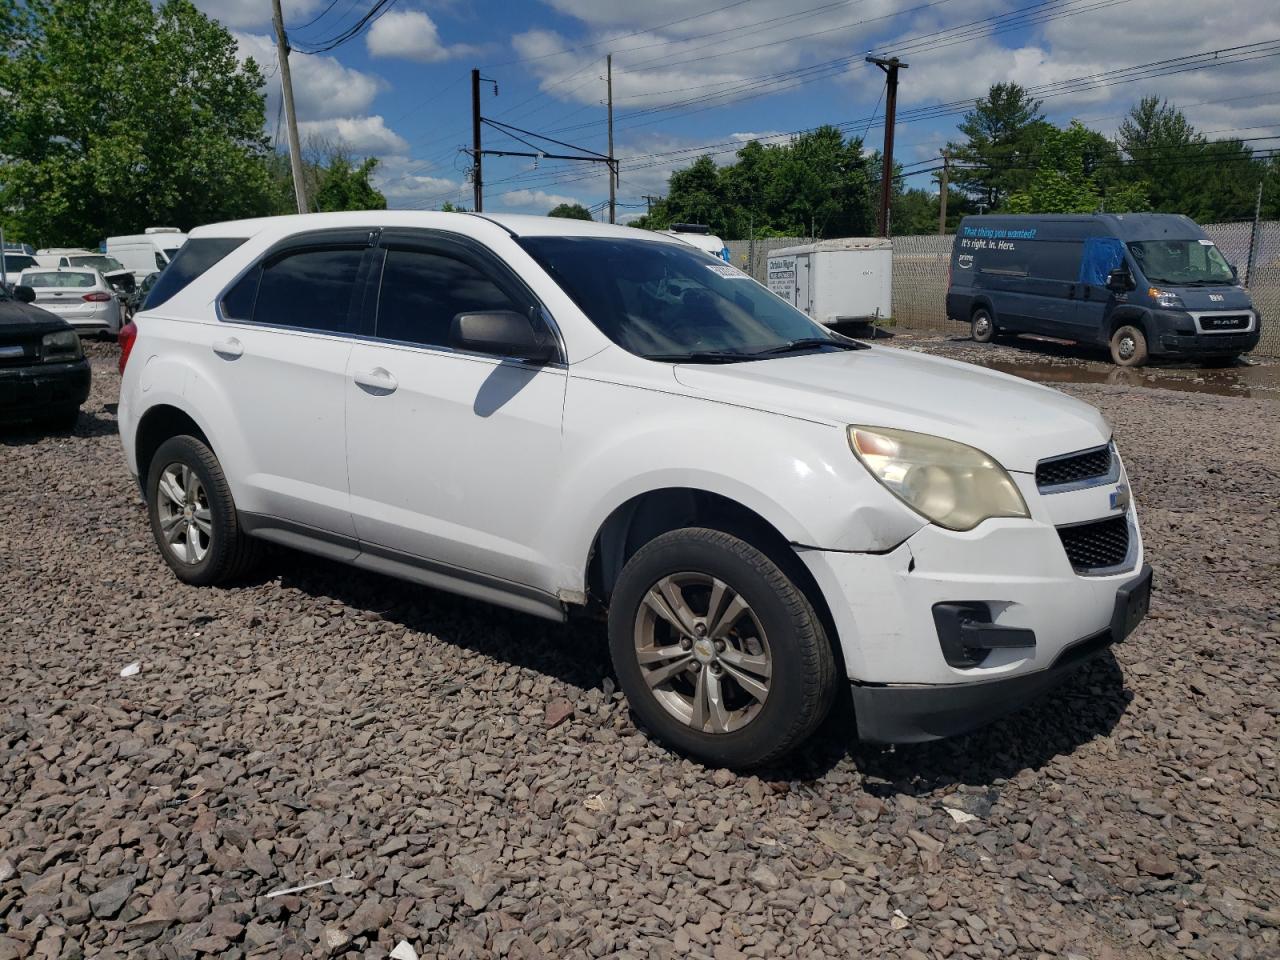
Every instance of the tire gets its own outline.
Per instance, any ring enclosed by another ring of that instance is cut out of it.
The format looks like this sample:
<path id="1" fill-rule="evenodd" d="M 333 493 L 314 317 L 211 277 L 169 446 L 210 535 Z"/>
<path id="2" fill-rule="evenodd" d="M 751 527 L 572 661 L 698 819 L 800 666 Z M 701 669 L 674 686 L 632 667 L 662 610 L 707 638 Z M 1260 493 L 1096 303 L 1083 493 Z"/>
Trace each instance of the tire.
<path id="1" fill-rule="evenodd" d="M 836 691 L 836 668 L 832 649 L 820 620 L 805 595 L 771 559 L 750 544 L 727 533 L 703 528 L 686 528 L 662 534 L 636 552 L 622 570 L 609 605 L 609 637 L 612 660 L 622 688 L 639 720 L 665 745 L 709 765 L 741 769 L 775 762 L 807 740 L 828 713 Z M 718 698 L 701 698 L 701 718 L 694 698 L 704 690 L 718 691 Z M 718 617 L 709 616 L 718 585 L 728 591 L 719 593 Z M 664 591 L 675 591 L 678 605 L 661 599 Z M 641 648 L 651 651 L 642 666 Z"/>
<path id="2" fill-rule="evenodd" d="M 998 333 L 993 314 L 985 308 L 976 309 L 971 318 L 971 337 L 973 341 L 980 343 L 991 343 Z"/>
<path id="3" fill-rule="evenodd" d="M 1110 342 L 1110 352 L 1112 360 L 1118 367 L 1136 367 L 1144 365 L 1148 358 L 1148 350 L 1145 335 L 1139 327 L 1126 324 L 1117 328 L 1112 335 Z"/>
<path id="4" fill-rule="evenodd" d="M 79 404 L 57 408 L 41 417 L 40 421 L 41 425 L 54 432 L 63 433 L 72 433 L 77 426 L 80 412 Z"/>
<path id="5" fill-rule="evenodd" d="M 162 444 L 152 458 L 146 485 L 148 512 L 153 534 L 162 555 L 176 576 L 185 583 L 200 586 L 223 584 L 243 577 L 257 559 L 258 543 L 247 536 L 239 525 L 237 511 L 225 476 L 214 453 L 200 439 L 185 435 L 171 438 Z M 192 512 L 186 512 L 184 504 L 192 505 Z M 162 480 L 166 481 L 167 492 L 161 489 Z"/>

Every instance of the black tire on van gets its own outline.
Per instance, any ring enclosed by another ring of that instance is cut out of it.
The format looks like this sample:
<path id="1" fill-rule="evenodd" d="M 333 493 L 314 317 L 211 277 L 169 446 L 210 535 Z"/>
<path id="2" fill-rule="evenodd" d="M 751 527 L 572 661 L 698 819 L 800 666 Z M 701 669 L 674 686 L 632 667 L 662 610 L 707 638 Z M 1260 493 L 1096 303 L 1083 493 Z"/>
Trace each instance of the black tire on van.
<path id="1" fill-rule="evenodd" d="M 980 307 L 973 312 L 971 319 L 971 339 L 979 343 L 990 343 L 995 338 L 997 331 L 994 317 L 988 309 Z"/>
<path id="2" fill-rule="evenodd" d="M 1126 324 L 1120 326 L 1113 332 L 1110 342 L 1110 351 L 1113 362 L 1121 367 L 1136 367 L 1144 365 L 1148 358 L 1148 348 L 1144 332 L 1138 326 Z"/>

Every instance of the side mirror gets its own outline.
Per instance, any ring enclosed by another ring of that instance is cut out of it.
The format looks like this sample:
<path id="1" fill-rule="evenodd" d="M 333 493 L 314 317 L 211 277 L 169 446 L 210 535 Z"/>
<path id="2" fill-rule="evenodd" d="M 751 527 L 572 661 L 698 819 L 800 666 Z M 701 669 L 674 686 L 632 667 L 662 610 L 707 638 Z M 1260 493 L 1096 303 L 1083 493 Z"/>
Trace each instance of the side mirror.
<path id="1" fill-rule="evenodd" d="M 33 288 L 27 285 L 15 285 L 13 289 L 14 298 L 19 301 L 26 303 L 33 303 L 36 298 L 35 292 Z"/>
<path id="2" fill-rule="evenodd" d="M 1230 269 L 1233 280 L 1233 282 L 1238 283 L 1239 281 L 1239 275 L 1237 266 L 1234 264 L 1230 264 Z"/>
<path id="3" fill-rule="evenodd" d="M 1122 293 L 1133 289 L 1133 282 L 1127 270 L 1123 266 L 1112 270 L 1109 274 L 1105 285 L 1107 289 L 1115 293 Z"/>
<path id="4" fill-rule="evenodd" d="M 452 319 L 451 338 L 454 345 L 461 349 L 525 360 L 534 363 L 546 363 L 556 359 L 558 354 L 555 344 L 549 337 L 538 332 L 529 318 L 514 311 L 494 311 L 490 312 L 460 313 Z"/>

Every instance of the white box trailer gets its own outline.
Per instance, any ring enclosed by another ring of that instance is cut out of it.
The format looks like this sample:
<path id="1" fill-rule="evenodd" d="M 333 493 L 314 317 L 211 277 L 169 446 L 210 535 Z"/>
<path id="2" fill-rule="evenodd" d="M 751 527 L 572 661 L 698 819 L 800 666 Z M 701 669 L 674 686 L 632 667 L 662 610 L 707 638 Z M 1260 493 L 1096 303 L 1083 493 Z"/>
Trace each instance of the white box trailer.
<path id="1" fill-rule="evenodd" d="M 767 285 L 770 290 L 817 321 L 828 325 L 844 321 L 863 321 L 876 322 L 890 316 L 892 295 L 892 243 L 887 238 L 841 238 L 774 250 L 768 257 Z"/>

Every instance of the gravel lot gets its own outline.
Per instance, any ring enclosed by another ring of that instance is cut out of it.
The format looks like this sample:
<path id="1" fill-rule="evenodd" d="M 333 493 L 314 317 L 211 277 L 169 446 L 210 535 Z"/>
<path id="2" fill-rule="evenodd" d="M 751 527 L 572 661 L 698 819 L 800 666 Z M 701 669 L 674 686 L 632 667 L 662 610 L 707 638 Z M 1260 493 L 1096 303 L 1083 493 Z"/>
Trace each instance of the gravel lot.
<path id="1" fill-rule="evenodd" d="M 74 436 L 0 435 L 0 958 L 387 956 L 403 938 L 423 957 L 1266 957 L 1280 957 L 1280 603 L 1280 405 L 1264 400 L 1102 383 L 1063 387 L 1102 408 L 1115 428 L 1140 505 L 1157 590 L 1150 619 L 1110 656 L 1095 662 L 1049 700 L 973 736 L 894 751 L 854 746 L 848 705 L 839 708 L 809 753 L 757 777 L 710 771 L 672 756 L 639 735 L 610 678 L 602 628 L 588 622 L 562 628 L 284 551 L 272 555 L 254 583 L 228 590 L 189 589 L 170 577 L 154 546 L 115 436 L 115 349 L 93 345 L 95 385 Z M 975 357 L 973 344 L 915 341 L 914 348 Z M 329 880 L 301 893 L 267 897 L 271 890 Z M 998 346 L 983 356 L 1024 356 Z"/>

